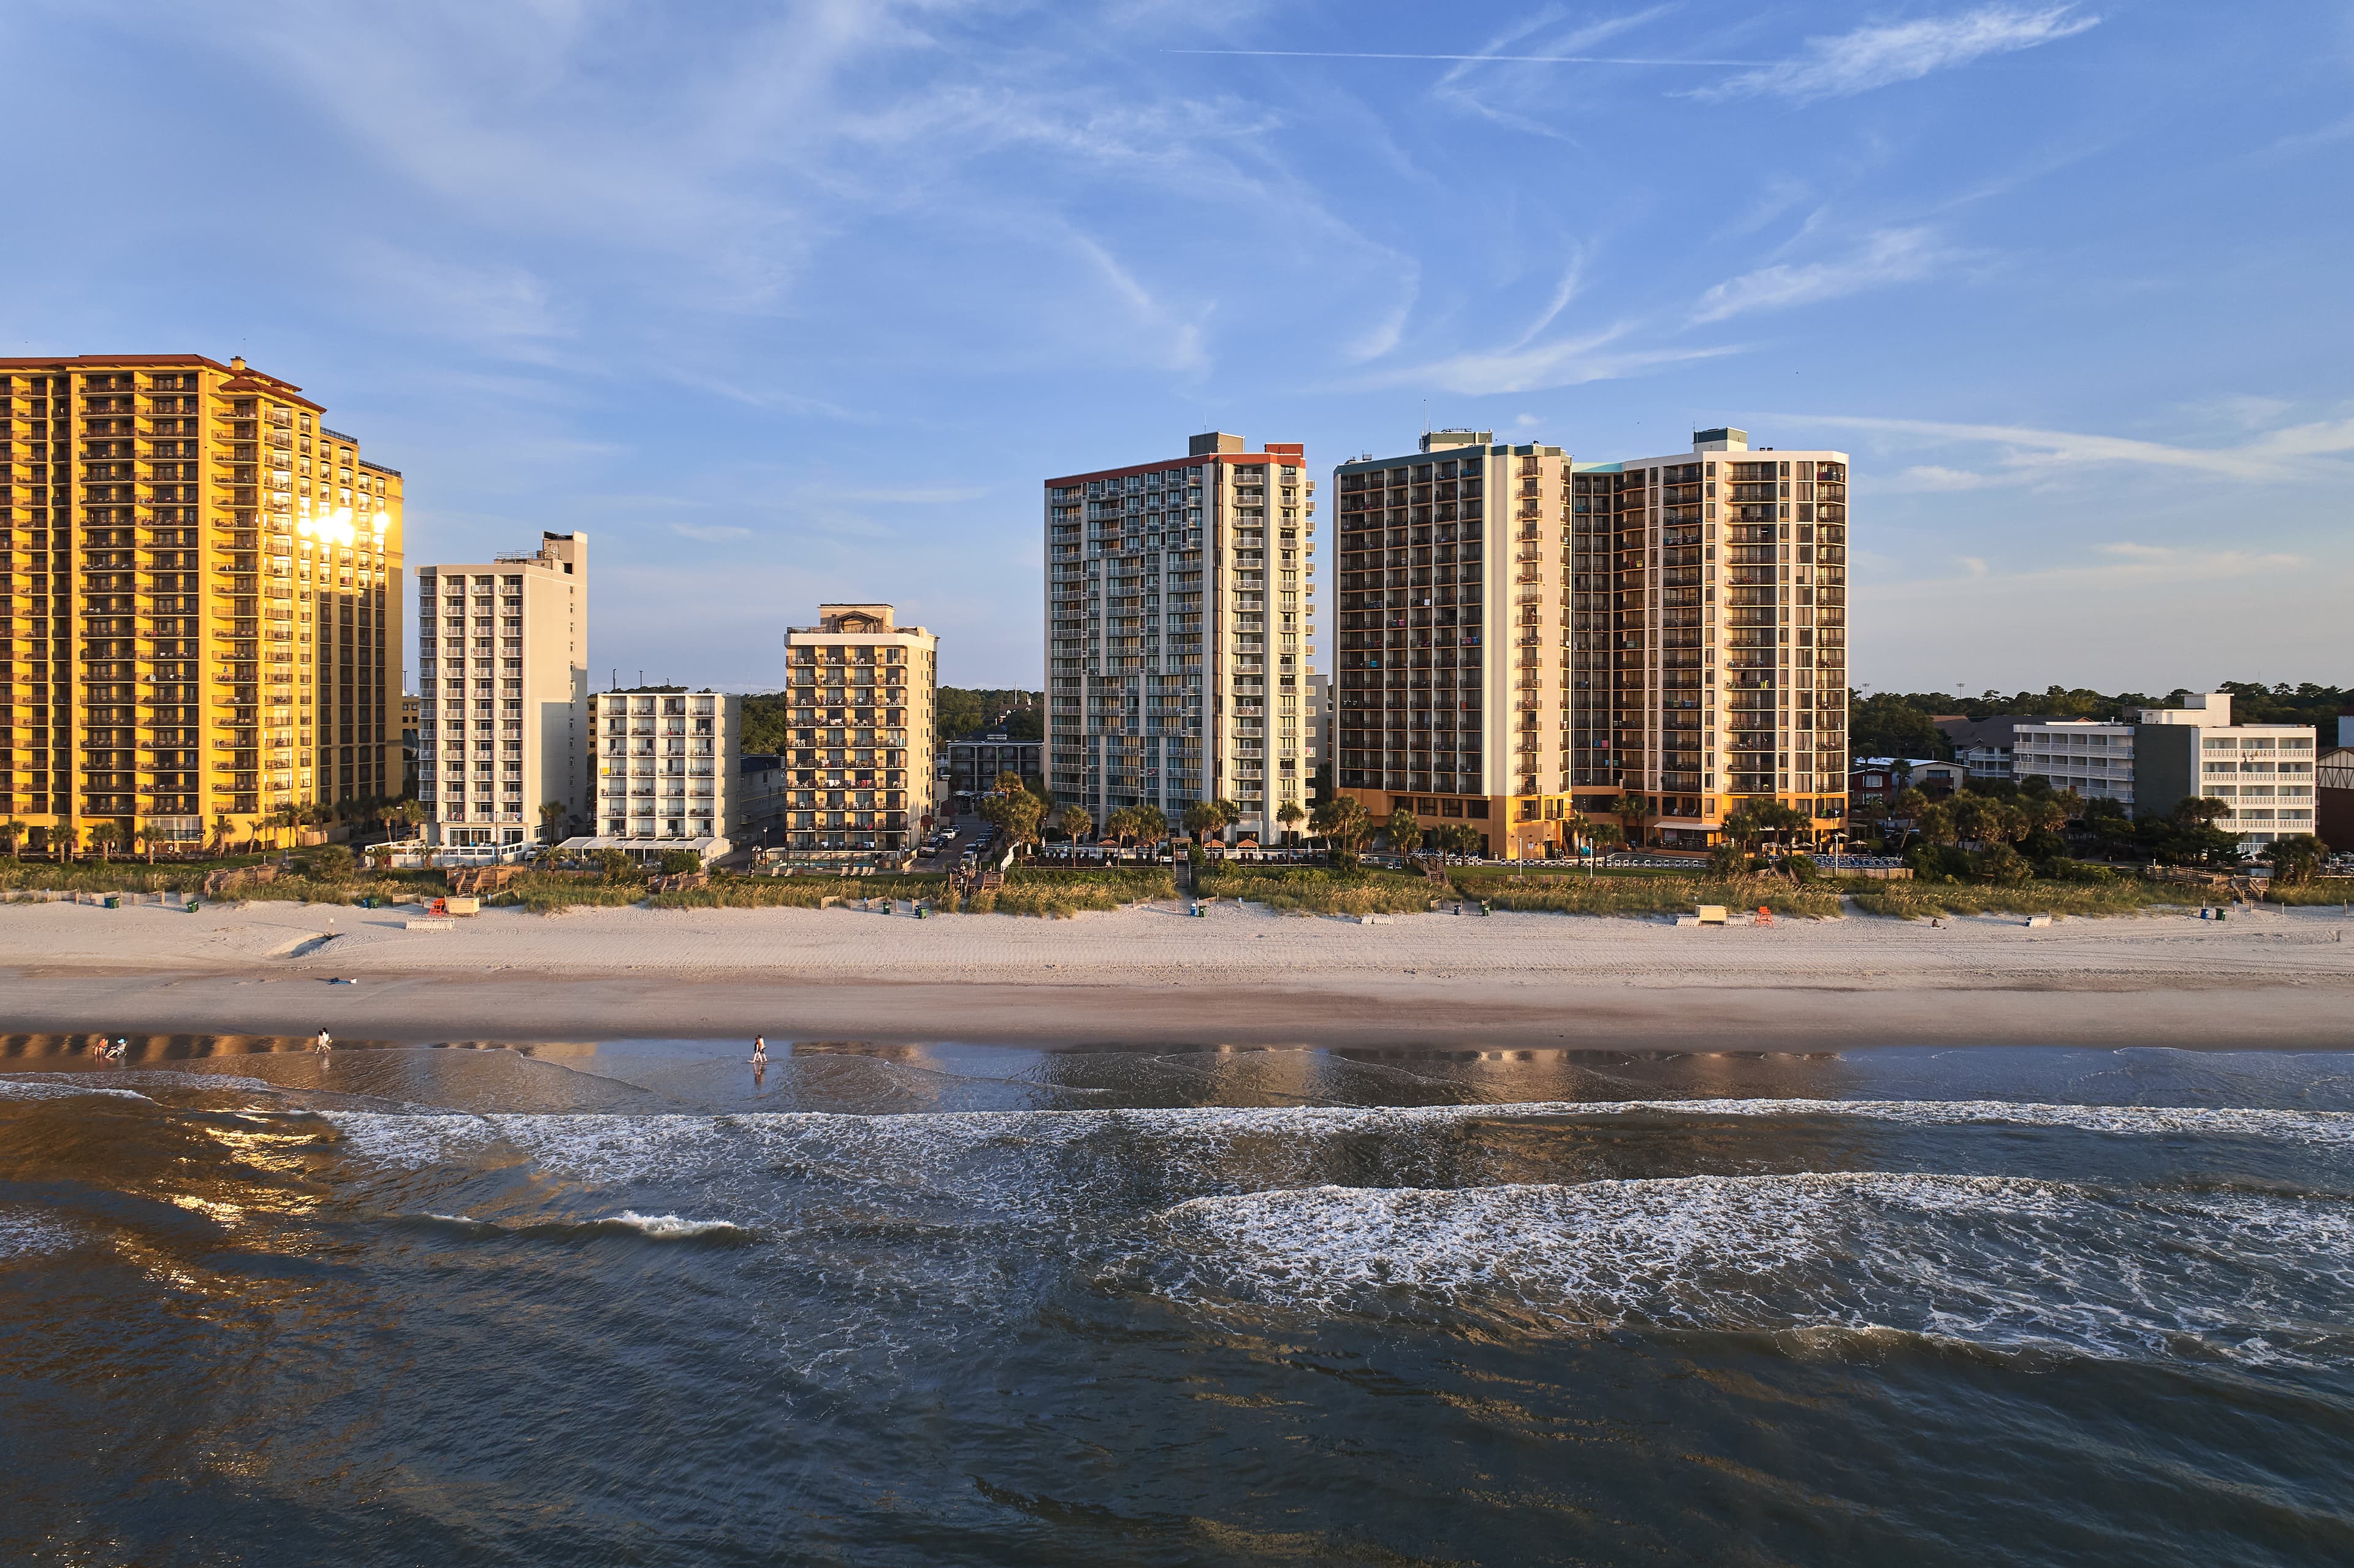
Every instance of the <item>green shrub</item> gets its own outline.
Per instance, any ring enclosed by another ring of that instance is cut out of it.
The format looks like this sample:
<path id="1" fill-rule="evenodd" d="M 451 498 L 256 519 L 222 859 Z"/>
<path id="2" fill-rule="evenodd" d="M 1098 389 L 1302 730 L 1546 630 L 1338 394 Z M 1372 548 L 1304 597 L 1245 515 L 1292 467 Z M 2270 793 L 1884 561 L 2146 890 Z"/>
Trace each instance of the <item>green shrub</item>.
<path id="1" fill-rule="evenodd" d="M 329 843 L 306 847 L 299 852 L 293 859 L 302 874 L 315 882 L 331 885 L 340 885 L 350 880 L 354 872 L 354 855 L 344 844 Z"/>
<path id="2" fill-rule="evenodd" d="M 1996 843 L 1972 856 L 1971 873 L 1978 881 L 1999 885 L 2015 885 L 2029 881 L 2032 872 L 2024 857 L 2008 843 Z"/>

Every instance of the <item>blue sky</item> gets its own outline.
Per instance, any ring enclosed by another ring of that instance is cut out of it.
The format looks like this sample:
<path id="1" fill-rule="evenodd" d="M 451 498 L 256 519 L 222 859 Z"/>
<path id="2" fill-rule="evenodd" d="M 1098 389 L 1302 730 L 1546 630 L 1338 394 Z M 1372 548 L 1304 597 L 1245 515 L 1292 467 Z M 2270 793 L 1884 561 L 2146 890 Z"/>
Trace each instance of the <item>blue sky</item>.
<path id="1" fill-rule="evenodd" d="M 2196 685 L 2220 679 L 2352 681 L 2354 6 L 2321 1 L 1586 5 L 836 4 L 168 5 L 19 0 L 0 14 L 20 154 L 0 167 L 14 232 L 0 254 L 0 353 L 234 352 L 302 384 L 408 481 L 409 559 L 471 558 L 557 527 L 592 535 L 594 665 L 751 690 L 776 684 L 781 631 L 823 598 L 888 599 L 943 635 L 944 680 L 1034 685 L 1039 681 L 1039 479 L 1173 453 L 1199 429 L 1307 442 L 1311 466 L 1409 447 L 1426 419 L 1554 442 L 1592 461 L 1681 448 L 1694 424 L 1742 423 L 1760 445 L 1846 447 L 1856 458 L 1855 679 L 1879 688 Z"/>

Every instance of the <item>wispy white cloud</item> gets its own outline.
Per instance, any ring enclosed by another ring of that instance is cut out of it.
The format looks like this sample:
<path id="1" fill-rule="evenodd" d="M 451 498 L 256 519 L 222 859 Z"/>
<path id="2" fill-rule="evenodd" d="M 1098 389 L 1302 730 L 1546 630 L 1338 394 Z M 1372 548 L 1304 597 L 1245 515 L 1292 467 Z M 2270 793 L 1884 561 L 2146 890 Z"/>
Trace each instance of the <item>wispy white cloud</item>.
<path id="1" fill-rule="evenodd" d="M 990 493 L 984 487 L 933 486 L 844 490 L 830 493 L 843 499 L 886 504 L 955 504 L 978 500 Z"/>
<path id="2" fill-rule="evenodd" d="M 549 286 L 531 270 L 520 267 L 463 263 L 429 256 L 380 240 L 355 243 L 345 253 L 358 281 L 376 295 L 375 305 L 385 313 L 396 314 L 414 329 L 492 348 L 506 357 L 542 362 L 549 357 L 551 341 L 567 334 L 552 303 Z"/>
<path id="3" fill-rule="evenodd" d="M 1877 608 L 1935 602 L 1950 612 L 1958 608 L 1950 594 L 1988 590 L 2011 595 L 2039 595 L 2060 591 L 2111 596 L 2129 588 L 2252 577 L 2291 571 L 2307 564 L 2306 557 L 2292 553 L 2184 548 L 2116 540 L 2094 546 L 2096 559 L 2057 566 L 2041 565 L 2023 570 L 2001 570 L 1981 556 L 1951 556 L 1963 572 L 1872 585 L 1872 595 Z"/>
<path id="4" fill-rule="evenodd" d="M 2276 157 L 2292 155 L 2354 138 L 2354 114 L 2314 129 L 2283 137 L 2260 150 L 2256 155 L 2260 157 Z"/>
<path id="5" fill-rule="evenodd" d="M 2200 471 L 2235 479 L 2269 481 L 2315 477 L 2331 471 L 2342 473 L 2345 464 L 2334 461 L 2354 450 L 2354 418 L 2315 422 L 2273 430 L 2236 446 L 2208 448 L 2182 447 L 2127 438 L 2026 428 L 1851 415 L 1807 415 L 1795 418 L 1816 423 L 1925 438 L 1932 442 L 1997 445 L 2008 449 L 2000 461 L 2015 474 L 2033 475 L 2067 467 L 2125 464 Z"/>
<path id="6" fill-rule="evenodd" d="M 749 537 L 752 530 L 742 526 L 672 523 L 670 528 L 671 532 L 679 536 L 704 543 L 720 543 Z"/>
<path id="7" fill-rule="evenodd" d="M 2267 396 L 2239 394 L 2217 397 L 2181 406 L 2183 413 L 2202 422 L 2229 425 L 2241 429 L 2257 429 L 2274 423 L 2294 406 L 2285 399 Z"/>
<path id="8" fill-rule="evenodd" d="M 1922 227 L 1882 230 L 1870 236 L 1854 253 L 1840 259 L 1797 265 L 1777 263 L 1713 285 L 1697 302 L 1691 321 L 1702 325 L 1757 310 L 1787 308 L 1841 297 L 1874 288 L 1921 281 L 1961 256 L 1942 242 L 1934 232 Z"/>
<path id="9" fill-rule="evenodd" d="M 1747 205 L 1716 231 L 1716 238 L 1735 238 L 1757 232 L 1808 200 L 1813 193 L 1807 183 L 1779 173 L 1763 176 L 1753 188 Z"/>
<path id="10" fill-rule="evenodd" d="M 1920 465 L 1905 469 L 1891 478 L 1867 486 L 1859 480 L 1859 488 L 1883 493 L 1958 493 L 2016 482 L 2014 476 L 1993 475 L 1935 465 Z"/>
<path id="11" fill-rule="evenodd" d="M 1528 392 L 1621 378 L 1671 365 L 1720 357 L 1742 351 L 1734 345 L 1642 349 L 1613 348 L 1631 329 L 1621 326 L 1582 337 L 1500 350 L 1469 352 L 1397 370 L 1363 383 L 1368 386 L 1425 386 L 1439 390 L 1476 396 Z"/>
<path id="12" fill-rule="evenodd" d="M 1972 63 L 1990 56 L 2034 48 L 2081 34 L 2100 21 L 2072 4 L 2025 8 L 1999 4 L 1948 16 L 1870 25 L 1842 35 L 1810 38 L 1806 57 L 1742 72 L 1712 87 L 1691 94 L 1710 101 L 1775 95 L 1799 102 L 1856 94 Z"/>
<path id="13" fill-rule="evenodd" d="M 1411 258 L 1402 258 L 1400 294 L 1392 306 L 1367 331 L 1343 346 L 1344 358 L 1355 364 L 1383 356 L 1394 349 L 1402 338 L 1420 293 L 1421 268 L 1418 261 Z"/>
<path id="14" fill-rule="evenodd" d="M 1584 251 L 1573 252 L 1553 294 L 1544 310 L 1511 346 L 1513 350 L 1522 347 L 1548 328 L 1578 292 L 1583 277 L 1585 259 Z"/>
<path id="15" fill-rule="evenodd" d="M 1433 99 L 1454 109 L 1523 132 L 1565 142 L 1575 139 L 1537 114 L 1559 106 L 1558 88 L 1549 82 L 1531 98 L 1511 90 L 1535 73 L 1499 71 L 1496 67 L 1568 64 L 1664 67 L 1676 63 L 1730 64 L 1723 61 L 1674 62 L 1661 58 L 1591 56 L 1585 51 L 1654 20 L 1672 7 L 1659 5 L 1637 12 L 1599 19 L 1550 37 L 1540 52 L 1505 53 L 1508 48 L 1558 26 L 1559 9 L 1552 7 L 1512 24 L 1493 36 L 1481 53 L 1467 55 L 1426 55 L 1409 58 L 1456 62 L 1431 89 Z"/>

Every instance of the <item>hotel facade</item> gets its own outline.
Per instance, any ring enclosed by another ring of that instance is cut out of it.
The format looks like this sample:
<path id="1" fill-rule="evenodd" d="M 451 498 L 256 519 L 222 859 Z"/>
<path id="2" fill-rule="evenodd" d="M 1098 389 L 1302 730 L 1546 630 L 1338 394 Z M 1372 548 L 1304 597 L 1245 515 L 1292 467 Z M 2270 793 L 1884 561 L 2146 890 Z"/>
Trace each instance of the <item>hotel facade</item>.
<path id="1" fill-rule="evenodd" d="M 2190 694 L 2179 708 L 2140 708 L 2132 723 L 2062 720 L 2022 722 L 2013 734 L 2013 773 L 2020 778 L 2042 777 L 2055 789 L 2116 802 L 2136 817 L 2164 817 L 2187 797 L 2216 800 L 2230 809 L 2212 824 L 2252 849 L 2283 837 L 2316 832 L 2318 732 L 2313 725 L 2234 724 L 2230 693 Z"/>
<path id="2" fill-rule="evenodd" d="M 639 854 L 691 849 L 705 861 L 727 853 L 746 823 L 745 784 L 737 760 L 741 734 L 741 697 L 731 694 L 657 686 L 595 693 L 590 699 L 588 728 L 593 836 L 567 841 L 567 848 L 615 849 Z"/>
<path id="3" fill-rule="evenodd" d="M 1310 670 L 1314 652 L 1314 493 L 1299 444 L 1269 443 L 1253 451 L 1239 436 L 1215 432 L 1192 438 L 1187 456 L 1054 477 L 1044 482 L 1046 681 L 1045 780 L 1055 800 L 1083 805 L 1100 825 L 1113 810 L 1150 804 L 1175 824 L 1190 804 L 1227 800 L 1242 808 L 1231 831 L 1267 838 L 1280 831 L 1283 807 L 1308 808 Z"/>
<path id="4" fill-rule="evenodd" d="M 432 849 L 493 855 L 562 840 L 570 822 L 588 820 L 587 632 L 588 535 L 544 533 L 536 553 L 505 555 L 480 563 L 419 567 L 419 800 L 429 814 L 423 836 Z"/>
<path id="5" fill-rule="evenodd" d="M 816 625 L 789 628 L 784 637 L 793 729 L 783 764 L 789 775 L 784 806 L 786 847 L 796 857 L 895 863 L 914 853 L 935 810 L 938 639 L 920 626 L 898 626 L 891 604 L 821 604 Z"/>
<path id="6" fill-rule="evenodd" d="M 86 848 L 95 829 L 193 845 L 224 831 L 236 838 L 279 811 L 399 793 L 401 473 L 360 457 L 357 439 L 327 428 L 324 408 L 293 384 L 232 360 L 165 355 L 0 360 L 0 803 L 41 848 L 61 840 Z"/>
<path id="7" fill-rule="evenodd" d="M 1334 705 L 1336 784 L 1380 818 L 1408 810 L 1428 829 L 1465 822 L 1485 832 L 1490 855 L 1530 859 L 1564 852 L 1574 815 L 1628 820 L 1634 837 L 1668 847 L 1702 848 L 1745 800 L 1772 800 L 1802 810 L 1818 832 L 1844 828 L 1848 774 L 1846 626 L 1847 454 L 1831 451 L 1749 451 L 1742 430 L 1699 431 L 1689 453 L 1583 465 L 1558 446 L 1495 444 L 1487 431 L 1437 431 L 1407 457 L 1357 460 L 1336 468 L 1341 607 Z"/>

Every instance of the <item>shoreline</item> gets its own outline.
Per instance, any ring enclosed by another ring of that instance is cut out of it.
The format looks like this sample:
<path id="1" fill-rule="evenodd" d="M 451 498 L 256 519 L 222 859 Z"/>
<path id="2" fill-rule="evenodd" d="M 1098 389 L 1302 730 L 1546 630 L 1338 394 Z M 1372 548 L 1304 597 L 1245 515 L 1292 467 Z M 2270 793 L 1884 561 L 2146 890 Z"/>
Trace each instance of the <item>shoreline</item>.
<path id="1" fill-rule="evenodd" d="M 1945 927 L 1866 917 L 1697 931 L 1652 921 L 1553 915 L 1402 916 L 1377 926 L 1223 907 L 1199 921 L 1162 905 L 1054 922 L 999 915 L 914 919 L 841 910 L 591 910 L 554 916 L 492 910 L 446 932 L 408 932 L 398 911 L 259 903 L 186 914 L 66 905 L 0 906 L 0 1033 L 246 1035 L 334 1033 L 402 1044 L 727 1036 L 1013 1044 L 1794 1050 L 1906 1044 L 2169 1045 L 2195 1048 L 2354 1048 L 2354 950 L 2337 910 L 2282 910 L 2222 925 L 2168 915 L 2069 920 L 2032 930 L 2015 918 L 1966 917 Z"/>

